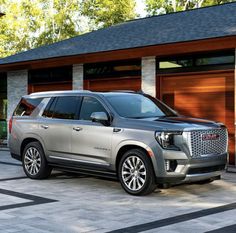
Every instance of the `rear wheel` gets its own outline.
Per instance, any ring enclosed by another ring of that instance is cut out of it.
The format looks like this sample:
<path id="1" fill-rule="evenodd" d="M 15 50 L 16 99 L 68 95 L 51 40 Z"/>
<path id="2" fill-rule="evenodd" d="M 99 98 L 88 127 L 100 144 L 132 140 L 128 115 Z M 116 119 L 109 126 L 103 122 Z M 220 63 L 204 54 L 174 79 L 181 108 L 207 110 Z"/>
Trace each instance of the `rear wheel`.
<path id="1" fill-rule="evenodd" d="M 52 169 L 47 163 L 43 149 L 40 143 L 38 142 L 32 142 L 28 144 L 27 144 L 24 150 L 22 160 L 24 171 L 27 176 L 32 179 L 43 179 L 49 177 L 51 173 Z"/>
<path id="2" fill-rule="evenodd" d="M 154 191 L 155 187 L 156 189 L 155 178 L 153 168 L 150 160 L 145 152 L 139 149 L 132 149 L 125 153 L 122 158 L 119 165 L 118 173 L 119 179 L 121 183 L 122 186 L 127 193 L 134 195 L 146 195 Z"/>

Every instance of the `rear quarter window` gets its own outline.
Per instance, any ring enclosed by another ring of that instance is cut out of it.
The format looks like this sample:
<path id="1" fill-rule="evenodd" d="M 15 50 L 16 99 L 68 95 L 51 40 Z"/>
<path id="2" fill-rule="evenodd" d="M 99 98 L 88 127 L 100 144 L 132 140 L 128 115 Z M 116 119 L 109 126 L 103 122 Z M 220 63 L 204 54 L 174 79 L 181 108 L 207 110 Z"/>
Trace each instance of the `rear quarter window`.
<path id="1" fill-rule="evenodd" d="M 13 115 L 16 116 L 30 116 L 32 113 L 41 102 L 43 98 L 22 98 L 15 111 Z"/>

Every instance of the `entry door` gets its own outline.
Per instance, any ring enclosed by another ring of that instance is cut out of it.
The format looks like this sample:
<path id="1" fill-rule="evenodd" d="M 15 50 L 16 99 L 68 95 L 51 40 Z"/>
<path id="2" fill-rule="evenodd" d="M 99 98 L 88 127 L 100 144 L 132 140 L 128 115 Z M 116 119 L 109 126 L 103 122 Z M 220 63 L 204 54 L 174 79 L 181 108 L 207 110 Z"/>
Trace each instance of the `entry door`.
<path id="1" fill-rule="evenodd" d="M 98 165 L 109 165 L 111 159 L 112 139 L 113 131 L 113 127 L 104 125 L 100 123 L 92 122 L 90 117 L 93 112 L 108 112 L 98 99 L 91 97 L 84 97 L 82 103 L 80 113 L 79 120 L 75 122 L 73 126 L 72 137 L 72 153 L 75 158 L 83 162 Z"/>
<path id="2" fill-rule="evenodd" d="M 191 116 L 199 118 L 203 118 L 220 122 L 223 122 L 227 126 L 229 133 L 230 164 L 234 164 L 234 124 L 234 76 L 232 72 L 218 72 L 216 73 L 210 73 L 190 75 L 175 75 L 158 77 L 160 78 L 161 97 L 164 102 L 176 110 L 182 115 Z"/>

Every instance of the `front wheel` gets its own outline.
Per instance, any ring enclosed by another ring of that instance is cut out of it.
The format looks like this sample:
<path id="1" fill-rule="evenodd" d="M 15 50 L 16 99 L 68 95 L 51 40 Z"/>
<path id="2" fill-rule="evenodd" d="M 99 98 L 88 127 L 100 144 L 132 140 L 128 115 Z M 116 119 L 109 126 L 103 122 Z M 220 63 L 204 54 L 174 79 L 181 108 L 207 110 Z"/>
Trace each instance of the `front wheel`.
<path id="1" fill-rule="evenodd" d="M 32 142 L 28 144 L 27 145 L 24 150 L 22 160 L 24 171 L 27 176 L 32 179 L 43 179 L 48 177 L 49 176 L 50 176 L 52 169 L 47 163 L 43 149 L 40 143 L 38 142 Z"/>
<path id="2" fill-rule="evenodd" d="M 155 187 L 156 189 L 155 178 L 153 168 L 150 160 L 145 152 L 139 149 L 132 149 L 125 153 L 122 158 L 119 164 L 118 175 L 122 186 L 127 193 L 134 195 L 146 195 L 154 191 Z"/>

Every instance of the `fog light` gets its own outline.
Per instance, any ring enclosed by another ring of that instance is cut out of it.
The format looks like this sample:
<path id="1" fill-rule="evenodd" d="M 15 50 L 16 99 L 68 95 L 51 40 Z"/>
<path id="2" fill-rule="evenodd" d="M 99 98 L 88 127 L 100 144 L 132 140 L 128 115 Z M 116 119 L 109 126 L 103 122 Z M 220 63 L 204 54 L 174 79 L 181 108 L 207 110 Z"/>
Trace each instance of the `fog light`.
<path id="1" fill-rule="evenodd" d="M 167 172 L 175 172 L 175 171 L 177 167 L 177 165 L 178 165 L 176 160 L 165 160 L 165 168 Z"/>
<path id="2" fill-rule="evenodd" d="M 170 160 L 165 160 L 165 168 L 167 172 L 170 171 Z"/>

